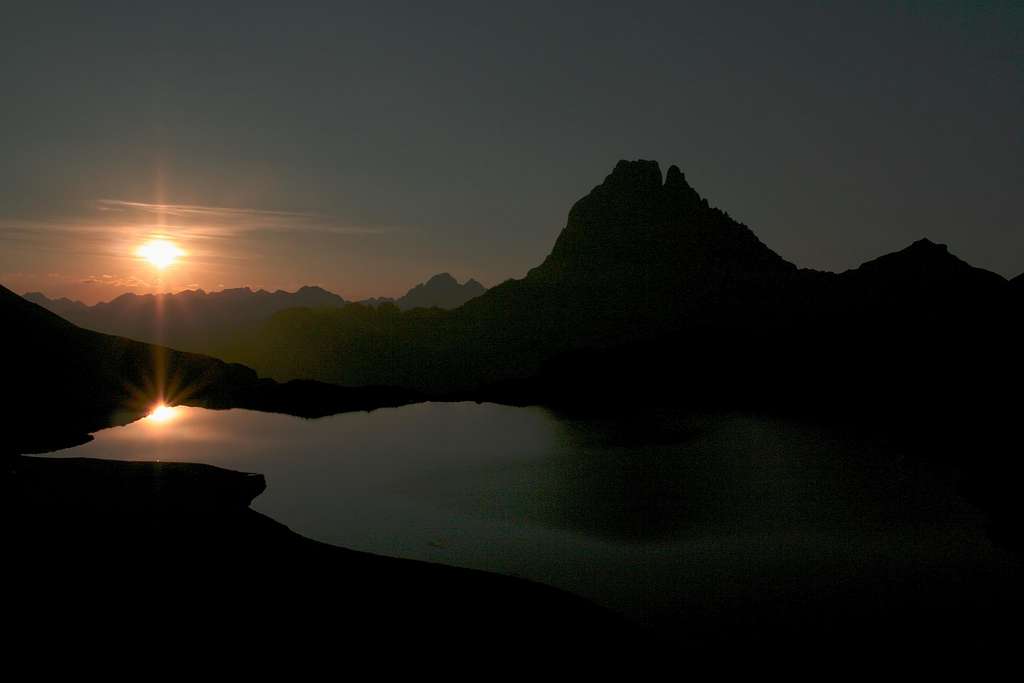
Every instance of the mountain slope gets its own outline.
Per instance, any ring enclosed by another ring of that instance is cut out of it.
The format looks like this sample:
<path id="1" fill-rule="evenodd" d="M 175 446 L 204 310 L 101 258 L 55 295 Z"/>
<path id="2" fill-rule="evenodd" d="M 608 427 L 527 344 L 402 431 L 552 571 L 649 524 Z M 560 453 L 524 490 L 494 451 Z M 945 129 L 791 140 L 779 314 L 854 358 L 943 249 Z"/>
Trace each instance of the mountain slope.
<path id="1" fill-rule="evenodd" d="M 259 378 L 252 369 L 208 357 L 85 330 L 0 286 L 0 322 L 5 333 L 0 337 L 0 356 L 5 362 L 4 380 L 8 395 L 4 432 L 0 437 L 0 454 L 38 451 L 79 442 L 94 430 L 138 418 L 160 402 L 222 408 L 236 406 L 310 416 L 405 403 L 416 398 L 412 393 L 382 389 L 355 390 L 312 382 L 279 383 Z"/>

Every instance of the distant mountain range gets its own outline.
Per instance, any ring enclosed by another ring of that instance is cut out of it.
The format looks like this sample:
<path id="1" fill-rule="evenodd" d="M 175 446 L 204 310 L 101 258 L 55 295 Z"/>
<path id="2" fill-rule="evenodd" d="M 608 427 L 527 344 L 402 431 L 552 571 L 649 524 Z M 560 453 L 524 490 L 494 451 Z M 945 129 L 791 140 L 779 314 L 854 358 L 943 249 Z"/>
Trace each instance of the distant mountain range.
<path id="1" fill-rule="evenodd" d="M 25 298 L 84 328 L 148 342 L 163 344 L 179 349 L 200 352 L 208 350 L 211 342 L 232 334 L 239 329 L 245 329 L 281 310 L 293 307 L 343 307 L 347 302 L 339 296 L 318 287 L 303 287 L 295 292 L 252 290 L 248 288 L 227 289 L 208 293 L 202 290 L 185 290 L 175 294 L 141 295 L 127 293 L 111 301 L 88 306 L 65 298 L 53 300 L 38 292 L 24 294 Z"/>
<path id="2" fill-rule="evenodd" d="M 430 278 L 427 282 L 416 285 L 405 294 L 397 299 L 383 298 L 377 298 L 360 301 L 359 303 L 376 306 L 385 303 L 393 303 L 401 310 L 409 310 L 415 308 L 429 308 L 454 309 L 483 294 L 487 289 L 477 281 L 472 278 L 461 284 L 449 273 L 441 273 Z"/>
<path id="3" fill-rule="evenodd" d="M 51 299 L 40 292 L 25 293 L 25 298 L 82 327 L 97 331 L 201 353 L 215 353 L 236 336 L 248 334 L 254 326 L 280 311 L 292 308 L 341 308 L 349 303 L 340 296 L 316 286 L 305 286 L 294 292 L 256 290 L 237 288 L 208 293 L 202 290 L 185 290 L 175 294 L 141 295 L 127 293 L 113 300 L 91 306 L 65 298 Z M 473 279 L 461 285 L 449 274 L 444 273 L 416 286 L 398 300 L 384 299 L 367 300 L 368 305 L 393 303 L 403 310 L 418 307 L 454 308 L 487 290 Z"/>

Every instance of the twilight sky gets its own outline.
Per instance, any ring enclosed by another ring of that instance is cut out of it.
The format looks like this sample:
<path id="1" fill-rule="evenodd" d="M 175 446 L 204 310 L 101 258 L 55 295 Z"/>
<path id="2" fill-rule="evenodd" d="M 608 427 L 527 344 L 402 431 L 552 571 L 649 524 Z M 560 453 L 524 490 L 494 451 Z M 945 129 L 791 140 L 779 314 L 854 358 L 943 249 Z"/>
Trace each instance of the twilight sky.
<path id="1" fill-rule="evenodd" d="M 94 302 L 132 291 L 249 286 L 276 289 L 316 283 L 350 298 L 398 294 L 440 270 L 491 285 L 524 273 L 546 256 L 573 202 L 602 180 L 619 158 L 650 158 L 679 165 L 699 192 L 753 229 L 765 243 L 798 265 L 840 271 L 928 235 L 971 263 L 1010 276 L 1024 269 L 1024 2 L 871 2 L 849 3 L 632 2 L 288 3 L 139 2 L 10 3 L 0 24 L 0 283 L 19 292 L 32 290 Z M 161 274 L 135 254 L 139 245 L 154 234 L 166 235 L 187 253 Z"/>

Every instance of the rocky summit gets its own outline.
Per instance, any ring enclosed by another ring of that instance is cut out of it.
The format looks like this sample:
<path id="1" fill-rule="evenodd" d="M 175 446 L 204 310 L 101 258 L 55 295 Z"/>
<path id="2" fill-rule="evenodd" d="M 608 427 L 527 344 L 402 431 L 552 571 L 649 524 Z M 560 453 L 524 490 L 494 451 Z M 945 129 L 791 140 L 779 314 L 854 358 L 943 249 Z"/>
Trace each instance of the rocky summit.
<path id="1" fill-rule="evenodd" d="M 411 289 L 403 296 L 395 300 L 395 304 L 402 310 L 417 308 L 432 308 L 453 309 L 484 293 L 486 289 L 478 282 L 472 278 L 461 284 L 450 274 L 446 272 L 435 275 L 425 282 L 417 285 Z"/>
<path id="2" fill-rule="evenodd" d="M 530 277 L 548 280 L 585 280 L 591 284 L 628 277 L 632 273 L 640 279 L 664 278 L 679 283 L 716 273 L 745 279 L 776 276 L 793 272 L 797 269 L 764 245 L 750 229 L 734 220 L 726 213 L 712 206 L 693 189 L 677 166 L 672 165 L 663 181 L 659 164 L 653 160 L 619 161 L 606 179 L 572 207 L 565 227 L 545 261 L 530 273 Z"/>

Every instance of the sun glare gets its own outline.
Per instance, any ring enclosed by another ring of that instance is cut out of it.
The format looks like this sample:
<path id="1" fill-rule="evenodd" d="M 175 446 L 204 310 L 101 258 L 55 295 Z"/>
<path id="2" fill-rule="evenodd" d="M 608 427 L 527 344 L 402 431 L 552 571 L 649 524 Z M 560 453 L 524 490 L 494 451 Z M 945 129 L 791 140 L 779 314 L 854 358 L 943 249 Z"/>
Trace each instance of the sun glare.
<path id="1" fill-rule="evenodd" d="M 149 420 L 160 423 L 165 423 L 174 417 L 175 412 L 174 408 L 163 404 L 159 404 L 153 408 L 151 412 L 146 416 Z"/>
<path id="2" fill-rule="evenodd" d="M 177 259 L 186 253 L 168 240 L 160 239 L 154 239 L 140 246 L 136 251 L 136 255 L 146 260 L 155 267 L 161 270 L 173 264 Z"/>

